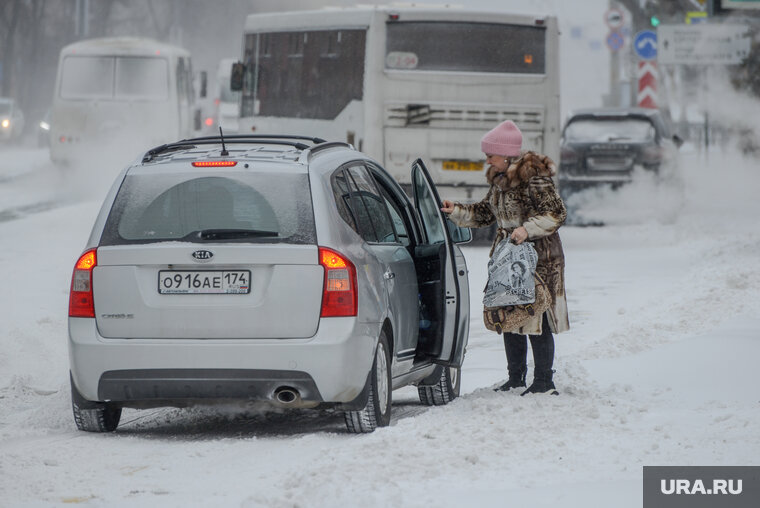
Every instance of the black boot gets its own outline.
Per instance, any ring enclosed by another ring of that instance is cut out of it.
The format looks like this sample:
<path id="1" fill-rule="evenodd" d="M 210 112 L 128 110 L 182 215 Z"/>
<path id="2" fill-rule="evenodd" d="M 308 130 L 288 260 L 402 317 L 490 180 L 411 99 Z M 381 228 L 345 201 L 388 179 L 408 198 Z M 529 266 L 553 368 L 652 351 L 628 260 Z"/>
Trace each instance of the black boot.
<path id="1" fill-rule="evenodd" d="M 540 394 L 559 395 L 559 392 L 557 391 L 552 379 L 554 370 L 542 371 L 535 370 L 533 383 L 520 395 L 524 396 L 527 394 Z"/>
<path id="2" fill-rule="evenodd" d="M 504 333 L 503 337 L 507 359 L 508 373 L 509 379 L 503 384 L 494 390 L 496 391 L 508 391 L 512 389 L 526 386 L 527 360 L 527 341 L 524 335 L 509 333 Z"/>
<path id="3" fill-rule="evenodd" d="M 554 371 L 552 370 L 554 355 L 554 341 L 547 318 L 545 313 L 543 318 L 542 329 L 542 334 L 538 335 L 530 335 L 531 347 L 533 351 L 534 363 L 534 379 L 532 385 L 520 395 L 536 393 L 548 393 L 552 395 L 559 395 L 552 380 Z"/>
<path id="4" fill-rule="evenodd" d="M 494 391 L 508 391 L 514 388 L 522 387 L 526 387 L 526 371 L 522 371 L 521 373 L 514 374 L 510 372 L 508 380 L 503 384 Z"/>

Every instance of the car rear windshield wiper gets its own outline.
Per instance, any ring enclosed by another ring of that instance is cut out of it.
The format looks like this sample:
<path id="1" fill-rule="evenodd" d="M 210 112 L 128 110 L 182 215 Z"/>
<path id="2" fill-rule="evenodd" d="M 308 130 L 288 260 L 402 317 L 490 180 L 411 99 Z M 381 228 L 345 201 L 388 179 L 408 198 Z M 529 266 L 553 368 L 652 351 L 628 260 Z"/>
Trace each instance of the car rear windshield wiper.
<path id="1" fill-rule="evenodd" d="M 239 239 L 259 237 L 275 237 L 279 236 L 279 232 L 274 231 L 258 230 L 250 229 L 207 229 L 203 230 L 195 231 L 185 236 L 186 239 L 194 238 L 198 238 L 202 240 L 220 240 Z"/>

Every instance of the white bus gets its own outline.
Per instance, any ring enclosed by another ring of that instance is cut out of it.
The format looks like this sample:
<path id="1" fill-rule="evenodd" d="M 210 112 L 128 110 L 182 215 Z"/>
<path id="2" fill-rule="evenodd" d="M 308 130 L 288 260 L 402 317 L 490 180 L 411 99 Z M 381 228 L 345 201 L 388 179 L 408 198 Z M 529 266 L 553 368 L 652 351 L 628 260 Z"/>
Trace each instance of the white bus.
<path id="1" fill-rule="evenodd" d="M 191 57 L 187 50 L 150 39 L 121 37 L 84 40 L 67 46 L 61 50 L 51 113 L 51 132 L 50 155 L 54 162 L 68 162 L 94 148 L 117 149 L 126 154 L 183 138 L 191 137 L 200 126 L 200 116 L 196 109 Z"/>
<path id="2" fill-rule="evenodd" d="M 476 12 L 459 8 L 370 6 L 248 15 L 245 26 L 242 65 L 232 75 L 242 73 L 240 133 L 277 133 L 298 134 L 347 141 L 382 163 L 402 184 L 409 184 L 409 166 L 418 156 L 424 159 L 444 197 L 466 201 L 479 200 L 485 193 L 484 160 L 479 141 L 483 134 L 505 119 L 513 120 L 523 132 L 524 148 L 537 150 L 558 161 L 560 129 L 558 31 L 557 18 L 514 15 L 502 12 Z"/>

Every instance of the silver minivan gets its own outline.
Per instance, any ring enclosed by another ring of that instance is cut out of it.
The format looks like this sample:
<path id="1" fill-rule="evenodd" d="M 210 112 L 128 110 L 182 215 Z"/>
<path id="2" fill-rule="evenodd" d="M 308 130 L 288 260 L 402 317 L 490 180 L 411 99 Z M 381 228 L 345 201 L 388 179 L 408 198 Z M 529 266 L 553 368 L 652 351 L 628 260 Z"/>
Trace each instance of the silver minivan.
<path id="1" fill-rule="evenodd" d="M 114 431 L 119 422 L 122 408 L 179 407 L 233 400 L 262 401 L 281 407 L 342 409 L 349 432 L 369 432 L 390 422 L 392 389 L 415 384 L 424 405 L 446 404 L 458 395 L 469 324 L 468 268 L 457 244 L 470 240 L 470 231 L 453 226 L 440 211 L 440 198 L 421 159 L 411 164 L 412 200 L 379 164 L 347 144 L 293 136 L 229 136 L 191 139 L 154 148 L 121 172 L 106 198 L 86 246 L 73 271 L 69 311 L 69 349 L 73 414 L 78 429 L 96 432 Z"/>

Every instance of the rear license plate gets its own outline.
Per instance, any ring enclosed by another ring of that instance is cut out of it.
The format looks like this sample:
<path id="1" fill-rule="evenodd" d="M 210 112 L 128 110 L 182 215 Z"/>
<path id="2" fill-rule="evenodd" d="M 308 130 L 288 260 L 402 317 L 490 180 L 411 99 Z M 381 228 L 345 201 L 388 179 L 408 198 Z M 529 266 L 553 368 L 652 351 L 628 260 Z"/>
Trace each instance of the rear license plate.
<path id="1" fill-rule="evenodd" d="M 251 276 L 249 270 L 229 271 L 175 271 L 159 271 L 158 280 L 158 293 L 163 294 L 250 294 L 250 284 Z"/>
<path id="2" fill-rule="evenodd" d="M 444 160 L 442 163 L 442 168 L 445 170 L 470 171 L 479 171 L 483 169 L 483 163 L 481 162 L 466 161 L 448 160 Z"/>
<path id="3" fill-rule="evenodd" d="M 587 167 L 592 170 L 611 171 L 624 171 L 632 169 L 633 163 L 633 159 L 628 157 L 587 157 Z"/>

